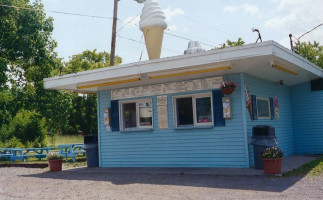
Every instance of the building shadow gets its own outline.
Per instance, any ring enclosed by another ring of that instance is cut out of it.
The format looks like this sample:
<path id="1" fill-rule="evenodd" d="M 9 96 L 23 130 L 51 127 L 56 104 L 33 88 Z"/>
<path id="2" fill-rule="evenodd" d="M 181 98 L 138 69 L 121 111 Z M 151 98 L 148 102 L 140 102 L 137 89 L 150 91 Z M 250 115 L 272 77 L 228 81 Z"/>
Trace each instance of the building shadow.
<path id="1" fill-rule="evenodd" d="M 177 173 L 171 174 L 162 173 L 164 174 L 149 173 L 149 171 L 139 173 L 115 172 L 88 172 L 80 170 L 76 171 L 72 170 L 71 171 L 53 172 L 46 172 L 38 174 L 20 175 L 23 177 L 29 177 L 43 179 L 59 179 L 63 181 L 93 181 L 110 182 L 116 185 L 139 184 L 162 185 L 187 186 L 225 189 L 244 190 L 264 191 L 275 192 L 281 192 L 289 188 L 304 177 L 302 176 L 279 177 L 261 176 L 228 176 L 222 175 L 194 174 Z"/>

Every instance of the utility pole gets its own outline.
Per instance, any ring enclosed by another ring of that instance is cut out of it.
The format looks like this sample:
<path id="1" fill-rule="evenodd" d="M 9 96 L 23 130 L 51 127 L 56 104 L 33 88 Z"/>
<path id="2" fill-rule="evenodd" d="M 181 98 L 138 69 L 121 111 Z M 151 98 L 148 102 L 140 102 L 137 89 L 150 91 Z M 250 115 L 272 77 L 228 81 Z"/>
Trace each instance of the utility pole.
<path id="1" fill-rule="evenodd" d="M 118 4 L 118 0 L 114 0 L 114 7 L 113 18 L 112 35 L 111 44 L 110 61 L 110 66 L 114 66 L 115 54 L 116 40 L 116 36 L 117 20 L 117 16 Z"/>
<path id="2" fill-rule="evenodd" d="M 110 61 L 110 66 L 114 66 L 115 55 L 116 39 L 116 34 L 117 22 L 117 18 L 118 2 L 120 0 L 114 0 L 114 5 L 113 18 L 112 35 L 111 44 Z M 142 3 L 146 1 L 147 0 L 134 0 L 138 2 L 138 3 Z"/>

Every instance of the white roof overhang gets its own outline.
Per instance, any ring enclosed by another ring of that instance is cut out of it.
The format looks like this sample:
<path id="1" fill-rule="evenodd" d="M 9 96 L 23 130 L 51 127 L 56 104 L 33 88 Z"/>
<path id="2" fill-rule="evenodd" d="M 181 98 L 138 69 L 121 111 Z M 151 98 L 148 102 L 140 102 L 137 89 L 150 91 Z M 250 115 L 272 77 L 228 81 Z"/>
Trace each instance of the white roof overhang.
<path id="1" fill-rule="evenodd" d="M 285 84 L 290 86 L 323 77 L 323 73 L 322 69 L 302 57 L 273 41 L 265 42 L 208 51 L 194 54 L 183 55 L 139 62 L 104 68 L 72 74 L 44 79 L 44 87 L 47 89 L 70 90 L 77 92 L 92 93 L 102 90 L 130 87 L 151 84 L 176 81 L 238 73 L 246 73 L 264 79 L 275 82 L 283 80 Z M 278 66 L 274 69 L 273 65 Z"/>

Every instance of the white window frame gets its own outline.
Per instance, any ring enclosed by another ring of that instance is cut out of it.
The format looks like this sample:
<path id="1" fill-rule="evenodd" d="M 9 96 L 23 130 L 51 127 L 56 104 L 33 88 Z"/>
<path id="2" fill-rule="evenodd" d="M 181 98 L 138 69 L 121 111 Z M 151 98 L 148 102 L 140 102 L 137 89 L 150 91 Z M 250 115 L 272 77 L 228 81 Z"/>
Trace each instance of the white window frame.
<path id="1" fill-rule="evenodd" d="M 128 100 L 123 101 L 119 101 L 119 122 L 120 130 L 132 130 L 153 129 L 153 109 L 152 99 L 150 98 L 146 98 L 146 99 Z M 136 127 L 130 128 L 126 128 L 124 127 L 124 123 L 123 106 L 122 105 L 129 103 L 136 103 Z M 140 118 L 139 107 L 139 103 L 141 103 L 142 102 L 149 102 L 151 103 L 152 111 L 152 125 L 150 126 L 140 126 Z"/>
<path id="2" fill-rule="evenodd" d="M 260 100 L 264 100 L 268 101 L 268 110 L 269 116 L 267 117 L 260 117 L 258 114 L 257 118 L 261 120 L 263 119 L 266 120 L 271 119 L 271 111 L 270 100 L 269 98 L 261 97 L 256 97 L 257 112 L 258 113 L 259 113 L 258 106 L 258 99 Z"/>
<path id="3" fill-rule="evenodd" d="M 200 127 L 209 126 L 213 126 L 214 122 L 213 113 L 213 98 L 211 93 L 200 93 L 202 94 L 197 94 L 181 95 L 173 96 L 173 108 L 174 124 L 175 128 L 190 127 Z M 192 98 L 193 118 L 193 124 L 191 125 L 178 125 L 177 114 L 177 106 L 176 99 L 181 98 L 188 98 L 186 97 L 190 97 Z M 196 99 L 200 98 L 204 98 L 205 97 L 210 97 L 211 103 L 211 117 L 212 121 L 207 123 L 199 123 L 197 122 L 196 109 Z"/>

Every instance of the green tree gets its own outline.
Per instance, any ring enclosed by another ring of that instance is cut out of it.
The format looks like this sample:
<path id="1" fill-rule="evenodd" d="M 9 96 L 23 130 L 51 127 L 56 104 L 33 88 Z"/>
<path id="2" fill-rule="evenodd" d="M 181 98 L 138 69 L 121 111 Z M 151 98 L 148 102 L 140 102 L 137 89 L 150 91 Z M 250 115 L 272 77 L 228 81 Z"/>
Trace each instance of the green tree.
<path id="1" fill-rule="evenodd" d="M 49 77 L 52 71 L 59 66 L 59 61 L 56 57 L 54 50 L 56 46 L 56 42 L 50 37 L 53 30 L 53 19 L 46 17 L 41 1 L 37 0 L 0 0 L 0 4 L 15 7 L 10 7 L 0 6 L 0 93 L 2 98 L 0 102 L 0 110 L 1 130 L 6 130 L 10 121 L 12 121 L 14 116 L 22 109 L 27 110 L 35 110 L 42 115 L 47 117 L 47 121 L 56 123 L 57 118 L 62 119 L 63 113 L 58 117 L 54 114 L 48 114 L 47 109 L 49 105 L 55 104 L 56 98 L 60 93 L 56 91 L 50 91 L 44 90 L 43 83 L 43 78 Z M 16 7 L 22 7 L 28 9 L 20 9 Z"/>
<path id="2" fill-rule="evenodd" d="M 314 41 L 313 43 L 309 42 L 308 43 L 304 42 L 300 43 L 296 43 L 296 45 L 295 47 L 298 53 L 304 57 L 318 66 L 322 68 L 323 68 L 323 46 L 320 45 L 319 42 Z"/>
<path id="3" fill-rule="evenodd" d="M 241 39 L 243 38 L 238 38 L 238 40 L 236 41 L 232 41 L 228 39 L 225 44 L 224 42 L 219 48 L 222 49 L 228 47 L 241 46 L 246 43 Z"/>
<path id="4" fill-rule="evenodd" d="M 97 69 L 105 67 L 109 67 L 110 58 L 110 54 L 104 51 L 105 52 L 98 52 L 95 48 L 93 51 L 87 50 L 82 52 L 82 53 L 75 55 L 73 55 L 69 61 L 65 63 L 64 62 L 65 66 L 60 68 L 59 70 L 55 70 L 53 71 L 53 75 L 58 75 L 72 73 L 76 73 L 78 72 L 90 70 Z M 116 55 L 115 60 L 115 65 L 117 65 L 121 63 L 122 62 L 122 58 Z"/>
<path id="5" fill-rule="evenodd" d="M 85 94 L 81 95 L 70 93 L 69 98 L 71 102 L 71 107 L 65 111 L 67 111 L 67 115 L 68 126 L 62 128 L 62 133 L 72 134 L 81 131 L 85 134 L 97 134 L 97 98 L 95 94 Z M 82 71 L 91 70 L 105 67 L 109 67 L 110 57 L 109 53 L 105 52 L 97 52 L 97 50 L 89 51 L 91 50 L 85 50 L 81 54 L 73 55 L 69 61 L 65 63 L 65 68 L 60 69 L 62 74 L 74 73 Z M 116 55 L 115 62 L 116 66 L 122 62 L 122 59 Z M 53 75 L 60 74 L 58 70 L 53 71 Z"/>
<path id="6" fill-rule="evenodd" d="M 32 3 L 28 0 L 0 0 L 1 4 L 5 5 L 28 8 L 38 10 L 29 10 L 10 7 L 0 7 L 0 82 L 0 86 L 3 88 L 8 80 L 13 85 L 20 85 L 27 82 L 34 83 L 35 87 L 41 87 L 43 78 L 48 77 L 55 66 L 57 66 L 56 59 L 56 55 L 54 49 L 56 46 L 56 42 L 50 37 L 53 30 L 53 18 L 46 18 L 46 14 L 43 10 L 43 6 L 39 0 L 32 1 Z M 14 75 L 14 78 L 9 79 L 5 72 L 9 72 Z"/>

